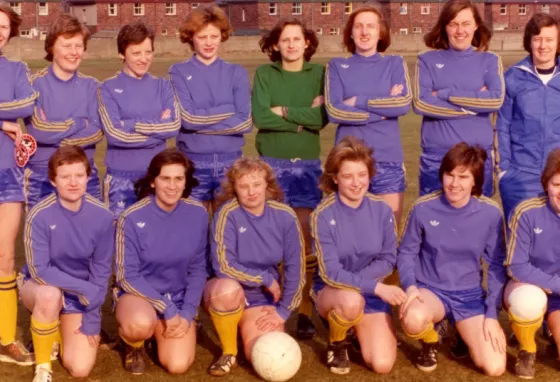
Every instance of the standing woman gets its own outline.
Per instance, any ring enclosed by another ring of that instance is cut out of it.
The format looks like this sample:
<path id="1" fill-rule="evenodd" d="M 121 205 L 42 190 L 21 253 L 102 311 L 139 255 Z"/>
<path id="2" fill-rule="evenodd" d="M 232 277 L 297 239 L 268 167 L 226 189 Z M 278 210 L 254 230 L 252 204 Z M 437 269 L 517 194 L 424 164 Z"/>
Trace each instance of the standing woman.
<path id="1" fill-rule="evenodd" d="M 122 26 L 117 38 L 118 53 L 124 63 L 123 70 L 103 82 L 98 93 L 99 111 L 104 131 L 107 138 L 107 151 L 105 159 L 107 170 L 104 181 L 104 196 L 105 202 L 117 217 L 128 207 L 137 201 L 133 184 L 143 176 L 152 158 L 166 147 L 166 140 L 175 137 L 180 127 L 179 110 L 171 84 L 167 79 L 154 77 L 148 72 L 152 63 L 155 35 L 152 29 L 140 21 Z"/>
<path id="2" fill-rule="evenodd" d="M 251 132 L 252 126 L 250 98 L 251 94 L 248 72 L 242 66 L 221 60 L 218 55 L 221 43 L 227 41 L 231 32 L 231 27 L 226 14 L 217 6 L 197 8 L 190 13 L 180 30 L 180 41 L 189 45 L 194 54 L 189 60 L 171 66 L 169 71 L 171 80 L 180 104 L 181 120 L 182 128 L 178 137 L 177 147 L 195 163 L 195 176 L 199 181 L 199 186 L 193 189 L 192 197 L 202 202 L 208 210 L 210 206 L 215 213 L 215 196 L 225 172 L 241 154 L 242 148 L 245 142 L 243 135 Z"/>
<path id="3" fill-rule="evenodd" d="M 285 322 L 293 311 L 299 306 L 305 281 L 304 274 L 305 255 L 302 232 L 296 215 L 290 207 L 280 202 L 282 195 L 271 167 L 262 160 L 253 158 L 241 158 L 236 161 L 228 171 L 219 198 L 223 204 L 214 217 L 212 228 L 211 249 L 212 264 L 216 276 L 207 283 L 204 293 L 204 307 L 209 313 L 220 340 L 223 352 L 219 359 L 210 366 L 209 373 L 214 376 L 228 375 L 237 364 L 237 341 L 238 327 L 242 339 L 246 358 L 250 361 L 253 346 L 259 337 L 267 332 L 285 331 Z M 280 264 L 283 270 L 281 275 Z"/>
<path id="4" fill-rule="evenodd" d="M 497 119 L 499 188 L 506 218 L 520 201 L 537 196 L 542 192 L 540 177 L 547 156 L 550 151 L 560 146 L 560 107 L 560 79 L 557 58 L 560 51 L 559 38 L 560 30 L 558 20 L 549 14 L 537 13 L 530 19 L 525 28 L 523 43 L 528 56 L 508 69 L 505 74 L 506 94 L 504 102 Z"/>
<path id="5" fill-rule="evenodd" d="M 36 368 L 34 382 L 52 382 L 51 354 L 55 341 L 61 345 L 62 363 L 73 377 L 86 378 L 95 364 L 101 326 L 101 307 L 105 300 L 111 269 L 114 238 L 113 215 L 99 200 L 86 193 L 88 179 L 91 174 L 89 159 L 80 147 L 65 146 L 55 150 L 48 163 L 48 175 L 56 192 L 40 201 L 27 215 L 24 233 L 26 265 L 22 271 L 21 297 L 23 304 L 31 313 L 31 335 L 34 347 Z"/>
<path id="6" fill-rule="evenodd" d="M 143 358 L 144 342 L 153 336 L 157 342 L 158 358 L 162 366 L 171 374 L 184 373 L 194 361 L 196 342 L 196 327 L 194 321 L 207 277 L 208 214 L 203 206 L 189 197 L 192 190 L 197 184 L 192 163 L 181 153 L 174 149 L 168 149 L 158 154 L 151 160 L 146 175 L 136 183 L 136 190 L 139 201 L 124 212 L 118 220 L 116 238 L 116 270 L 118 287 L 114 292 L 116 300 L 116 317 L 119 327 L 119 334 L 123 342 L 123 366 L 130 373 L 138 375 L 144 373 L 145 367 Z"/>
<path id="7" fill-rule="evenodd" d="M 484 180 L 486 153 L 482 148 L 461 143 L 454 146 L 443 158 L 439 173 L 442 190 L 425 196 L 417 200 L 407 218 L 398 254 L 397 264 L 401 282 L 408 296 L 400 311 L 401 326 L 409 337 L 422 341 L 422 350 L 415 364 L 421 371 L 430 372 L 437 367 L 437 353 L 438 335 L 433 326 L 446 318 L 453 324 L 468 347 L 472 360 L 488 376 L 498 376 L 504 373 L 506 365 L 506 343 L 504 333 L 497 319 L 502 299 L 502 292 L 506 277 L 504 266 L 505 252 L 503 216 L 497 203 L 482 195 Z M 488 287 L 486 293 L 483 288 L 482 259 L 488 266 Z"/>
<path id="8" fill-rule="evenodd" d="M 350 370 L 346 336 L 349 329 L 354 327 L 360 344 L 360 350 L 365 363 L 376 373 L 389 373 L 396 360 L 397 341 L 392 320 L 391 305 L 399 305 L 405 302 L 407 297 L 404 291 L 397 286 L 383 284 L 383 279 L 392 273 L 396 263 L 397 243 L 396 222 L 390 206 L 381 198 L 367 192 L 375 173 L 375 167 L 372 151 L 364 142 L 354 137 L 345 137 L 330 152 L 325 165 L 325 171 L 321 177 L 321 189 L 329 194 L 311 215 L 312 236 L 319 267 L 314 280 L 313 293 L 316 306 L 320 316 L 329 323 L 329 343 L 327 353 L 327 364 L 332 372 L 338 374 L 347 374 Z"/>
<path id="9" fill-rule="evenodd" d="M 497 111 L 502 104 L 504 96 L 503 66 L 499 56 L 487 51 L 492 33 L 484 24 L 478 10 L 470 0 L 449 0 L 444 6 L 434 27 L 424 38 L 427 47 L 435 50 L 424 53 L 418 57 L 416 69 L 416 85 L 414 89 L 414 111 L 423 116 L 421 135 L 422 152 L 420 160 L 419 193 L 423 195 L 436 191 L 441 188 L 438 172 L 442 158 L 449 149 L 459 142 L 479 145 L 486 151 L 488 159 L 484 167 L 484 177 L 485 181 L 482 191 L 485 196 L 493 195 L 493 153 L 494 133 L 491 120 L 491 113 Z"/>
<path id="10" fill-rule="evenodd" d="M 32 117 L 26 120 L 27 130 L 34 137 L 38 144 L 37 151 L 31 158 L 25 172 L 25 186 L 28 212 L 42 199 L 54 191 L 48 175 L 48 160 L 58 147 L 66 145 L 76 145 L 83 148 L 89 160 L 92 171 L 87 187 L 87 193 L 101 200 L 100 184 L 94 160 L 95 145 L 101 140 L 103 135 L 98 114 L 97 92 L 99 84 L 97 80 L 77 71 L 85 53 L 90 35 L 88 29 L 73 16 L 64 13 L 56 19 L 49 29 L 45 42 L 46 60 L 53 63 L 34 75 L 32 85 L 39 94 Z"/>
<path id="11" fill-rule="evenodd" d="M 0 158 L 0 286 L 0 350 L 0 362 L 10 362 L 22 365 L 32 365 L 32 357 L 16 339 L 17 317 L 17 296 L 15 266 L 15 242 L 19 231 L 22 208 L 22 203 L 25 199 L 22 184 L 24 171 L 17 166 L 14 156 L 15 147 L 19 146 L 22 141 L 22 132 L 17 119 L 26 117 L 32 114 L 34 104 L 37 94 L 31 87 L 28 68 L 24 63 L 10 60 L 1 54 L 2 49 L 12 37 L 19 35 L 19 27 L 22 21 L 21 17 L 6 3 L 0 3 Z"/>
<path id="12" fill-rule="evenodd" d="M 390 205 L 396 218 L 398 226 L 402 214 L 405 186 L 404 156 L 399 130 L 398 117 L 404 115 L 408 112 L 412 98 L 407 65 L 401 56 L 386 56 L 382 54 L 390 45 L 390 33 L 388 24 L 380 10 L 372 6 L 367 6 L 354 11 L 349 17 L 344 29 L 343 39 L 346 49 L 353 55 L 347 58 L 334 58 L 328 63 L 325 92 L 325 106 L 331 122 L 339 124 L 336 135 L 337 144 L 344 136 L 354 136 L 363 140 L 372 149 L 375 160 L 375 175 L 369 187 L 369 192 L 379 196 Z"/>
<path id="13" fill-rule="evenodd" d="M 257 151 L 272 168 L 283 191 L 286 203 L 292 207 L 297 215 L 305 237 L 306 271 L 306 286 L 298 317 L 297 334 L 300 339 L 309 339 L 316 333 L 311 319 L 312 305 L 309 299 L 309 292 L 316 263 L 315 257 L 312 253 L 309 223 L 309 216 L 320 201 L 322 194 L 318 187 L 321 172 L 320 153 L 320 131 L 328 122 L 323 105 L 323 97 L 324 69 L 322 65 L 308 63 L 318 47 L 318 39 L 313 31 L 305 27 L 301 20 L 294 18 L 280 20 L 273 29 L 259 41 L 263 52 L 267 54 L 272 63 L 260 66 L 255 73 L 252 101 L 253 118 L 258 131 L 256 138 Z"/>

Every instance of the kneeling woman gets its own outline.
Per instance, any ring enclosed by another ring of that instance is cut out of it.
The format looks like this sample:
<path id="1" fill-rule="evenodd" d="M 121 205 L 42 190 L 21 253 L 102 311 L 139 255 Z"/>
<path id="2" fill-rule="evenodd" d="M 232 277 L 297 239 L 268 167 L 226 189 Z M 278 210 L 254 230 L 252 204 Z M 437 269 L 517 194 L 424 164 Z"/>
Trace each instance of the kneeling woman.
<path id="1" fill-rule="evenodd" d="M 497 203 L 482 195 L 484 180 L 484 163 L 488 159 L 483 149 L 460 143 L 449 150 L 443 158 L 438 177 L 444 189 L 422 197 L 416 201 L 407 219 L 398 255 L 398 272 L 408 297 L 400 312 L 402 328 L 408 336 L 422 341 L 422 351 L 415 364 L 420 370 L 428 372 L 438 367 L 436 358 L 438 338 L 434 325 L 446 318 L 455 324 L 459 334 L 467 345 L 474 363 L 488 376 L 500 376 L 505 370 L 506 360 L 504 332 L 497 320 L 506 275 L 503 265 L 505 253 L 503 216 Z M 482 259 L 488 266 L 488 292 L 483 291 L 482 283 Z"/>
<path id="2" fill-rule="evenodd" d="M 24 305 L 31 313 L 31 332 L 35 353 L 36 369 L 34 382 L 52 382 L 50 357 L 55 341 L 62 345 L 62 363 L 74 377 L 87 377 L 95 362 L 101 326 L 100 308 L 105 299 L 111 270 L 114 236 L 113 214 L 99 201 L 85 191 L 92 171 L 88 157 L 81 148 L 74 146 L 65 146 L 56 150 L 49 160 L 48 173 L 50 181 L 56 192 L 39 202 L 28 214 L 25 225 L 24 237 L 26 264 L 22 272 L 23 284 L 19 290 Z"/>
<path id="3" fill-rule="evenodd" d="M 546 196 L 528 199 L 520 204 L 513 210 L 509 225 L 511 234 L 509 238 L 506 265 L 511 278 L 504 291 L 504 302 L 508 311 L 512 329 L 521 345 L 515 366 L 515 373 L 522 378 L 533 378 L 535 371 L 536 349 L 535 334 L 543 322 L 543 316 L 547 314 L 547 322 L 557 346 L 560 350 L 560 262 L 560 248 L 557 244 L 557 237 L 560 230 L 560 149 L 556 149 L 549 154 L 540 180 Z M 547 299 L 544 291 L 550 294 Z"/>
<path id="4" fill-rule="evenodd" d="M 321 177 L 321 189 L 329 194 L 311 215 L 311 227 L 314 247 L 319 267 L 314 279 L 313 298 L 320 316 L 328 321 L 329 331 L 329 343 L 327 353 L 327 363 L 333 373 L 345 374 L 351 371 L 345 339 L 349 328 L 355 327 L 364 362 L 378 373 L 389 373 L 395 363 L 397 343 L 391 316 L 391 305 L 399 305 L 406 301 L 406 294 L 399 287 L 383 284 L 382 280 L 393 272 L 396 263 L 397 239 L 395 219 L 391 208 L 382 198 L 368 193 L 368 187 L 375 174 L 375 166 L 372 151 L 364 142 L 353 137 L 344 137 L 330 152 L 325 165 L 325 171 Z"/>
<path id="5" fill-rule="evenodd" d="M 237 333 L 239 327 L 246 357 L 250 361 L 252 348 L 257 339 L 266 332 L 284 331 L 284 324 L 291 312 L 299 306 L 305 281 L 304 275 L 305 259 L 303 236 L 296 214 L 290 207 L 278 201 L 282 199 L 282 193 L 276 181 L 271 167 L 261 159 L 241 158 L 234 163 L 227 173 L 219 199 L 223 204 L 214 218 L 211 244 L 212 248 L 212 264 L 217 277 L 208 282 L 204 294 L 204 304 L 210 315 L 222 344 L 223 354 L 209 369 L 210 375 L 219 376 L 227 375 L 237 363 Z M 280 276 L 279 263 L 283 266 L 282 286 L 280 286 Z"/>
<path id="6" fill-rule="evenodd" d="M 145 368 L 143 357 L 144 341 L 154 337 L 157 343 L 158 357 L 161 364 L 169 373 L 176 374 L 185 372 L 194 360 L 196 341 L 196 329 L 193 321 L 199 306 L 207 276 L 206 270 L 208 231 L 208 215 L 203 205 L 189 198 L 191 191 L 198 183 L 193 176 L 194 170 L 192 163 L 181 153 L 174 149 L 168 149 L 156 155 L 151 161 L 145 176 L 136 182 L 135 188 L 139 201 L 124 212 L 118 221 L 116 235 L 116 268 L 118 288 L 113 292 L 116 298 L 116 316 L 123 345 L 123 361 L 125 369 L 134 374 L 142 374 Z"/>

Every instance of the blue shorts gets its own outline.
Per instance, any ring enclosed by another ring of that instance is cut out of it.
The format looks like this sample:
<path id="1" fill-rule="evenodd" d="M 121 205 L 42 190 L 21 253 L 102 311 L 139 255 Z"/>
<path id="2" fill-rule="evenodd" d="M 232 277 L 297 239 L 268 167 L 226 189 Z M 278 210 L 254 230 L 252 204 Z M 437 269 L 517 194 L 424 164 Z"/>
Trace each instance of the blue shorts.
<path id="1" fill-rule="evenodd" d="M 417 286 L 428 290 L 436 295 L 444 306 L 446 318 L 449 320 L 450 324 L 455 325 L 456 323 L 469 318 L 480 315 L 484 315 L 486 311 L 485 300 L 486 293 L 482 287 L 477 287 L 472 289 L 457 291 L 445 291 L 419 282 Z"/>
<path id="2" fill-rule="evenodd" d="M 546 314 L 549 314 L 554 312 L 560 310 L 560 295 L 556 294 L 551 294 L 547 296 L 547 310 Z"/>
<path id="3" fill-rule="evenodd" d="M 241 152 L 233 152 L 235 153 L 212 154 L 194 154 L 196 153 L 185 154 L 194 164 L 195 168 L 194 177 L 199 181 L 199 185 L 193 189 L 190 196 L 200 201 L 207 201 L 214 200 L 227 171 L 242 154 Z"/>
<path id="4" fill-rule="evenodd" d="M 313 209 L 320 203 L 323 194 L 319 188 L 319 179 L 322 173 L 321 164 L 320 160 L 302 160 L 298 158 L 292 159 L 285 159 L 262 157 L 272 168 L 276 175 L 276 178 L 284 194 L 285 203 L 294 208 L 308 208 Z"/>
<path id="5" fill-rule="evenodd" d="M 406 173 L 403 163 L 395 162 L 376 162 L 375 169 L 375 175 L 370 184 L 369 188 L 369 192 L 376 195 L 402 193 L 406 190 Z"/>
<path id="6" fill-rule="evenodd" d="M 24 176 L 24 190 L 26 198 L 26 210 L 29 211 L 43 199 L 55 191 L 48 176 L 48 167 L 36 167 L 28 166 L 25 171 Z M 100 184 L 98 175 L 98 171 L 94 164 L 90 163 L 92 172 L 88 182 L 86 192 L 96 198 L 101 200 L 101 195 Z"/>
<path id="7" fill-rule="evenodd" d="M 185 293 L 185 289 L 172 293 L 165 293 L 164 295 L 170 299 L 178 310 L 180 311 L 183 305 Z M 123 290 L 118 287 L 113 287 L 112 296 L 113 294 L 113 310 L 115 310 L 119 298 L 127 293 Z M 164 320 L 164 315 L 156 310 L 156 313 L 158 320 Z"/>
<path id="8" fill-rule="evenodd" d="M 105 176 L 103 189 L 104 195 L 104 202 L 114 214 L 115 218 L 117 218 L 129 207 L 137 201 L 137 198 L 134 189 L 134 183 L 146 174 L 143 172 L 126 172 L 109 170 Z"/>
<path id="9" fill-rule="evenodd" d="M 391 305 L 386 303 L 380 298 L 374 295 L 366 295 L 362 294 L 362 297 L 365 299 L 364 314 L 381 313 L 385 313 L 392 316 L 392 309 Z M 325 286 L 322 282 L 314 282 L 312 288 L 311 296 L 311 300 L 316 304 L 316 298 L 320 292 Z"/>
<path id="10" fill-rule="evenodd" d="M 23 169 L 16 167 L 14 168 L 10 168 L 0 169 L 0 204 L 4 203 L 17 202 L 24 202 L 25 200 L 24 192 L 23 187 Z"/>
<path id="11" fill-rule="evenodd" d="M 248 288 L 244 287 L 245 299 L 245 309 L 261 306 L 265 306 L 269 305 L 274 306 L 276 305 L 273 300 L 273 296 L 262 288 L 258 287 L 259 288 Z"/>
<path id="12" fill-rule="evenodd" d="M 430 151 L 423 151 L 420 157 L 419 193 L 420 197 L 421 196 L 443 189 L 439 179 L 439 169 L 445 153 L 438 153 Z M 490 197 L 494 194 L 493 163 L 493 150 L 487 150 L 488 159 L 485 161 L 484 172 L 483 194 L 488 197 Z"/>
<path id="13" fill-rule="evenodd" d="M 499 181 L 499 188 L 505 217 L 509 220 L 509 215 L 519 203 L 526 199 L 536 197 L 542 195 L 544 192 L 541 183 L 541 175 L 527 172 L 511 167 L 510 167 Z"/>

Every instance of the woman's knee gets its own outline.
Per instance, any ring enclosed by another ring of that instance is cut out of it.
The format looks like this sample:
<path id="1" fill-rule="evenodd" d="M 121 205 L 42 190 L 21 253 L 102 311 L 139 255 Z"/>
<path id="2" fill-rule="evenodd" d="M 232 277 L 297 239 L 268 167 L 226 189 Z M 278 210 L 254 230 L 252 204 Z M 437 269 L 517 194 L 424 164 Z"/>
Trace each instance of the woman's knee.
<path id="1" fill-rule="evenodd" d="M 480 366 L 478 367 L 482 370 L 485 375 L 493 377 L 498 377 L 504 374 L 506 369 L 506 362 L 497 362 L 488 360 L 484 360 Z"/>
<path id="2" fill-rule="evenodd" d="M 37 289 L 36 294 L 34 299 L 35 303 L 33 309 L 33 315 L 39 315 L 42 317 L 54 320 L 58 316 L 60 311 L 62 308 L 62 294 L 61 290 L 55 287 L 51 286 L 42 286 Z"/>
<path id="3" fill-rule="evenodd" d="M 370 366 L 375 373 L 380 374 L 386 374 L 390 373 L 396 361 L 396 357 L 392 357 L 384 355 L 385 356 L 372 357 L 370 361 Z"/>
<path id="4" fill-rule="evenodd" d="M 63 359 L 63 364 L 66 369 L 71 376 L 75 378 L 87 378 L 92 370 L 94 362 L 85 362 L 76 358 L 66 359 Z"/>
<path id="5" fill-rule="evenodd" d="M 242 286 L 235 280 L 223 278 L 225 279 L 217 279 L 209 294 L 209 306 L 220 311 L 225 311 L 237 309 L 242 302 L 244 295 Z"/>
<path id="6" fill-rule="evenodd" d="M 363 313 L 365 305 L 365 300 L 359 293 L 351 292 L 344 295 L 344 298 L 342 298 L 335 304 L 334 308 L 335 312 L 345 320 L 352 321 L 359 317 Z"/>
<path id="7" fill-rule="evenodd" d="M 122 334 L 133 339 L 146 339 L 153 335 L 154 330 L 157 322 L 155 318 L 145 314 L 139 313 L 132 314 L 127 318 L 126 322 L 119 322 Z"/>
<path id="8" fill-rule="evenodd" d="M 428 317 L 426 313 L 422 309 L 414 307 L 410 307 L 402 319 L 401 324 L 404 331 L 409 334 L 418 334 L 425 330 L 428 322 Z"/>
<path id="9" fill-rule="evenodd" d="M 181 357 L 174 356 L 169 359 L 164 361 L 162 359 L 162 364 L 169 374 L 182 374 L 186 372 L 190 367 L 194 361 L 194 355 L 185 355 Z"/>

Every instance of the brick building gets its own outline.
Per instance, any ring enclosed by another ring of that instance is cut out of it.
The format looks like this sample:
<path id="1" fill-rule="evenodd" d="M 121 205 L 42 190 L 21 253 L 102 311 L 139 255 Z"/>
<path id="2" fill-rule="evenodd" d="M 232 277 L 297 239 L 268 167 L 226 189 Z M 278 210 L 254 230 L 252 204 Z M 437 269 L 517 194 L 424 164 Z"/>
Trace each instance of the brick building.
<path id="1" fill-rule="evenodd" d="M 21 1 L 19 2 L 9 2 L 12 8 L 20 15 L 21 15 L 23 20 L 21 28 L 20 36 L 26 38 L 44 38 L 49 26 L 64 10 L 63 3 L 60 1 L 50 1 L 46 2 L 32 1 Z"/>

